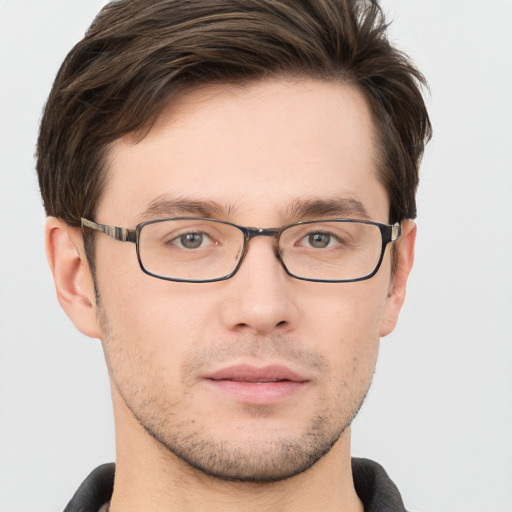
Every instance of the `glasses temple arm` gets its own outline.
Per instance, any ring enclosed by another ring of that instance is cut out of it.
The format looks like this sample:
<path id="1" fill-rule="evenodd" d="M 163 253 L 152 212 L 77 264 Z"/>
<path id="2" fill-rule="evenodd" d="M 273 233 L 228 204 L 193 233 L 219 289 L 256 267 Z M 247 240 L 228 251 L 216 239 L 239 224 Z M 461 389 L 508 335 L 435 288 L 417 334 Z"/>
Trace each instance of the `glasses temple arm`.
<path id="1" fill-rule="evenodd" d="M 102 233 L 116 240 L 124 242 L 129 242 L 136 243 L 136 231 L 127 228 L 108 225 L 97 223 L 81 217 L 81 222 L 82 228 L 86 227 Z"/>
<path id="2" fill-rule="evenodd" d="M 393 242 L 399 239 L 401 235 L 401 226 L 400 222 L 397 222 L 391 226 L 391 232 L 390 241 Z"/>

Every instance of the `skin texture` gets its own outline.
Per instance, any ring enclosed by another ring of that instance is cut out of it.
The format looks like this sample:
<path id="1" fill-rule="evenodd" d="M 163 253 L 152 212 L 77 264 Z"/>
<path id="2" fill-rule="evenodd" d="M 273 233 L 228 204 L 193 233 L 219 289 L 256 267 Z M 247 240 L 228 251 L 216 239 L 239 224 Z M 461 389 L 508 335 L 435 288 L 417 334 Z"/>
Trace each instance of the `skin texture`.
<path id="1" fill-rule="evenodd" d="M 392 279 L 389 246 L 380 271 L 370 280 L 353 283 L 326 284 L 299 281 L 287 276 L 274 255 L 270 238 L 253 239 L 241 268 L 231 280 L 205 284 L 172 283 L 146 276 L 139 268 L 133 244 L 118 242 L 98 233 L 96 247 L 96 284 L 100 300 L 96 303 L 92 279 L 83 255 L 80 231 L 51 218 L 46 226 L 48 255 L 61 304 L 80 331 L 102 340 L 112 385 L 117 441 L 116 483 L 111 510 L 363 510 L 353 488 L 350 469 L 350 424 L 371 385 L 380 338 L 393 330 L 405 296 L 406 279 L 412 266 L 415 228 L 411 221 L 402 222 L 403 236 L 397 244 L 398 264 Z M 211 216 L 246 226 L 275 227 L 305 219 L 292 210 L 300 202 L 329 201 L 359 201 L 371 221 L 388 222 L 389 200 L 377 177 L 373 122 L 363 95 L 347 85 L 306 80 L 259 81 L 242 87 L 216 85 L 197 90 L 170 102 L 144 140 L 129 135 L 113 143 L 109 157 L 109 179 L 94 221 L 132 228 L 147 217 L 199 214 L 196 203 L 215 202 Z M 275 400 L 272 384 L 267 391 L 233 392 L 212 383 L 211 374 L 237 364 L 259 369 L 277 364 L 294 372 L 300 382 L 289 392 Z M 169 204 L 176 200 L 195 202 L 194 211 L 170 209 Z M 341 217 L 348 212 L 342 210 L 326 217 Z"/>

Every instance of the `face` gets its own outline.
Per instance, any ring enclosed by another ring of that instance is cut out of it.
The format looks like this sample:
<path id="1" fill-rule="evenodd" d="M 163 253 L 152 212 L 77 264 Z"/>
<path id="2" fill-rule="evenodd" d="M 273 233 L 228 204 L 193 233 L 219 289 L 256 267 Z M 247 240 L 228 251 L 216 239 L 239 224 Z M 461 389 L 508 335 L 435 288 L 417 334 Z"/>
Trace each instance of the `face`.
<path id="1" fill-rule="evenodd" d="M 274 254 L 271 238 L 253 238 L 237 275 L 226 281 L 197 284 L 170 282 L 149 277 L 139 269 L 134 244 L 118 242 L 98 233 L 96 247 L 96 284 L 100 299 L 96 309 L 117 408 L 134 417 L 165 451 L 210 475 L 234 480 L 269 481 L 285 478 L 308 469 L 335 445 L 362 403 L 373 374 L 380 336 L 386 333 L 386 320 L 398 308 L 390 298 L 391 278 L 389 248 L 378 274 L 365 282 L 327 284 L 300 281 L 287 276 Z M 387 223 L 389 201 L 376 173 L 374 127 L 363 95 L 349 86 L 336 83 L 291 81 L 262 81 L 241 87 L 213 86 L 189 93 L 170 103 L 143 141 L 128 136 L 114 143 L 109 158 L 109 179 L 94 221 L 131 228 L 147 218 L 207 215 L 245 226 L 276 227 L 301 220 L 347 216 L 343 205 L 359 203 L 368 218 Z M 324 211 L 297 215 L 297 205 L 330 204 Z"/>

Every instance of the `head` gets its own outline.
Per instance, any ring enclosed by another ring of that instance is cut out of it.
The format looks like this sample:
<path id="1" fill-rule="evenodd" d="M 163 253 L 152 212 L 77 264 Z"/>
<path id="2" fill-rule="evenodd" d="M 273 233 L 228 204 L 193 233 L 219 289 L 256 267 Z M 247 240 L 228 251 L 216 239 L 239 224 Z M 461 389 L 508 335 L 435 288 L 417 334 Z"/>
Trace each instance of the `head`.
<path id="1" fill-rule="evenodd" d="M 113 387 L 116 418 L 150 435 L 169 455 L 220 478 L 269 481 L 288 477 L 309 468 L 338 442 L 362 403 L 373 374 L 379 339 L 393 329 L 405 295 L 405 284 L 412 262 L 418 167 L 431 128 L 418 85 L 424 80 L 408 59 L 386 40 L 384 19 L 376 2 L 337 0 L 322 2 L 220 0 L 204 2 L 121 0 L 108 4 L 63 63 L 45 108 L 38 144 L 38 175 L 46 212 L 52 219 L 47 230 L 48 251 L 61 305 L 82 332 L 102 339 Z M 393 254 L 387 248 L 380 271 L 368 281 L 330 284 L 298 281 L 285 274 L 266 239 L 253 239 L 238 273 L 228 281 L 198 284 L 166 282 L 141 273 L 133 248 L 79 227 L 81 218 L 131 228 L 146 218 L 181 215 L 208 216 L 248 226 L 277 227 L 294 221 L 340 217 L 337 200 L 362 204 L 368 219 L 384 223 L 402 223 L 403 234 Z M 247 375 L 259 371 L 284 381 L 256 398 L 224 374 L 232 371 Z"/>

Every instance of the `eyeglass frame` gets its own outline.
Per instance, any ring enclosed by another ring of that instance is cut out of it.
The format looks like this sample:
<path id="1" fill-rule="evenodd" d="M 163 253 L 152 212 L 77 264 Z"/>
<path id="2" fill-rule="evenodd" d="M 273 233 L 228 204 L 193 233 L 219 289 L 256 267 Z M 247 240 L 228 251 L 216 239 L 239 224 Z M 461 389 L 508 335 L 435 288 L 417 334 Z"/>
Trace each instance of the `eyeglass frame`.
<path id="1" fill-rule="evenodd" d="M 138 224 L 134 229 L 98 223 L 81 217 L 81 226 L 104 234 L 117 241 L 134 243 L 136 247 L 136 252 L 139 265 L 142 271 L 149 276 L 168 281 L 194 283 L 207 283 L 228 280 L 237 273 L 245 257 L 250 240 L 259 236 L 268 236 L 274 238 L 274 254 L 287 274 L 294 279 L 311 282 L 334 283 L 341 283 L 356 282 L 371 279 L 378 271 L 382 263 L 387 245 L 397 241 L 402 234 L 400 222 L 389 224 L 363 219 L 349 219 L 341 218 L 299 221 L 277 228 L 261 228 L 241 226 L 230 222 L 217 219 L 192 217 L 167 217 L 147 220 Z M 237 263 L 232 271 L 223 277 L 202 280 L 192 280 L 180 278 L 174 278 L 154 273 L 145 268 L 140 255 L 140 233 L 145 225 L 172 220 L 183 220 L 206 221 L 224 224 L 237 228 L 244 236 L 242 250 Z M 327 279 L 307 278 L 295 275 L 289 271 L 281 257 L 279 242 L 282 232 L 292 227 L 323 222 L 361 223 L 375 226 L 379 228 L 382 242 L 380 256 L 376 265 L 372 272 L 362 277 L 337 280 Z"/>

